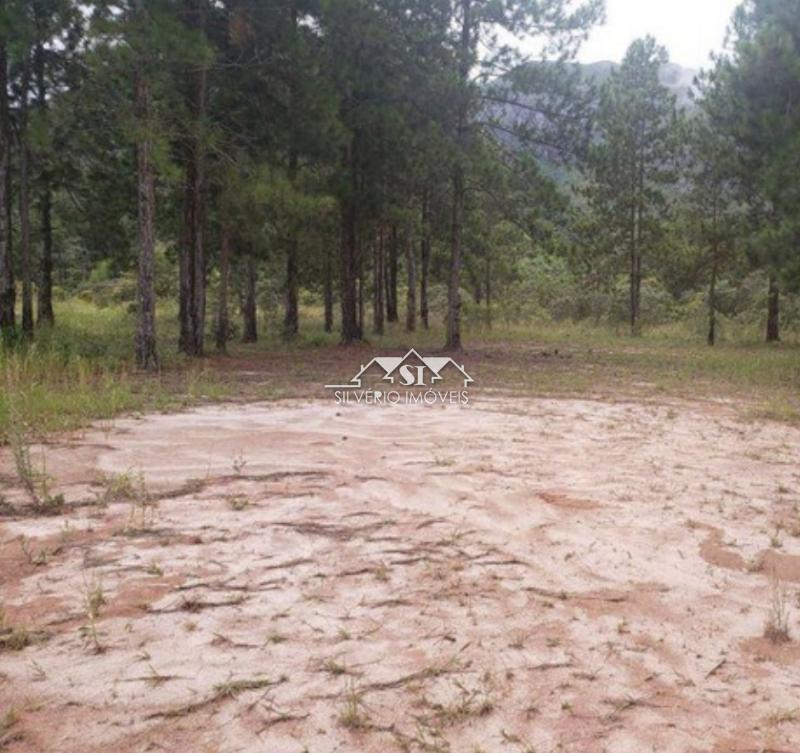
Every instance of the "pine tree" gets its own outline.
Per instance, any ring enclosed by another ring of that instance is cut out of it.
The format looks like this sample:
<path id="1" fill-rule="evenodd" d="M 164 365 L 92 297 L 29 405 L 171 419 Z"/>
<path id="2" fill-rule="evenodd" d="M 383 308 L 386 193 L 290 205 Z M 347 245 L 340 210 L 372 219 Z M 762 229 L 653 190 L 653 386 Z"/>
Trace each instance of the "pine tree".
<path id="1" fill-rule="evenodd" d="M 688 171 L 688 190 L 685 195 L 686 213 L 689 219 L 690 233 L 700 250 L 700 265 L 708 284 L 708 319 L 707 342 L 712 346 L 717 342 L 717 288 L 719 280 L 735 253 L 737 236 L 743 232 L 742 206 L 738 199 L 734 162 L 735 147 L 725 136 L 711 127 L 705 113 L 700 113 L 691 123 L 687 130 L 689 150 Z"/>
<path id="2" fill-rule="evenodd" d="M 545 53 L 551 53 L 561 63 L 572 57 L 591 26 L 602 18 L 603 0 L 588 0 L 580 4 L 568 0 L 452 0 L 453 83 L 449 119 L 452 142 L 450 249 L 446 348 L 461 349 L 461 272 L 463 253 L 463 235 L 466 207 L 466 179 L 469 156 L 479 135 L 486 107 L 490 103 L 503 108 L 519 105 L 530 115 L 511 128 L 512 135 L 524 143 L 541 142 L 559 131 L 553 127 L 571 113 L 572 105 L 558 96 L 552 97 L 554 83 L 559 82 L 563 67 L 522 66 L 523 58 L 514 48 L 498 42 L 498 32 L 504 32 L 513 36 L 540 38 Z M 496 117 L 491 125 L 499 125 Z"/>
<path id="3" fill-rule="evenodd" d="M 602 217 L 608 251 L 614 255 L 626 249 L 629 269 L 629 321 L 632 334 L 640 332 L 640 296 L 645 250 L 654 244 L 660 234 L 668 197 L 665 188 L 675 181 L 675 168 L 677 125 L 674 96 L 659 82 L 659 71 L 668 61 L 666 52 L 651 36 L 632 42 L 619 69 L 614 71 L 602 91 L 597 118 L 596 140 L 588 161 L 590 180 L 587 192 L 592 208 Z"/>
<path id="4" fill-rule="evenodd" d="M 10 230 L 7 208 L 8 198 L 7 194 L 11 131 L 8 96 L 8 41 L 7 37 L 8 19 L 8 0 L 0 0 L 0 338 L 5 343 L 12 341 L 16 335 L 15 308 L 15 288 L 11 255 Z"/>
<path id="5" fill-rule="evenodd" d="M 748 0 L 736 10 L 731 31 L 731 52 L 719 59 L 713 75 L 718 91 L 711 101 L 709 109 L 714 127 L 732 138 L 737 148 L 738 170 L 743 189 L 748 193 L 752 215 L 757 220 L 753 241 L 759 248 L 759 255 L 768 272 L 769 280 L 766 340 L 775 342 L 780 338 L 779 295 L 781 284 L 797 289 L 800 284 L 800 255 L 796 252 L 800 231 L 800 183 L 796 180 L 800 169 L 800 0 Z"/>

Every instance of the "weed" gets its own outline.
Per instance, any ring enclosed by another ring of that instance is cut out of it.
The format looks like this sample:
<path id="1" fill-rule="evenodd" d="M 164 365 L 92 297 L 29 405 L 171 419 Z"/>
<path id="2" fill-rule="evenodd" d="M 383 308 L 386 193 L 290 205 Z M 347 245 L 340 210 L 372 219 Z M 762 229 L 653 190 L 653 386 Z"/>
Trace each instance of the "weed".
<path id="1" fill-rule="evenodd" d="M 338 662 L 332 659 L 330 659 L 323 663 L 322 668 L 325 671 L 334 676 L 339 676 L 347 674 L 349 673 L 345 665 Z"/>
<path id="2" fill-rule="evenodd" d="M 240 511 L 244 510 L 248 507 L 250 503 L 247 497 L 241 495 L 228 498 L 228 504 L 231 509 L 235 511 Z"/>
<path id="3" fill-rule="evenodd" d="M 130 505 L 128 520 L 125 532 L 132 533 L 149 530 L 155 522 L 158 505 L 157 499 L 151 497 L 147 489 L 144 474 L 140 471 L 133 476 L 130 496 L 128 498 Z"/>
<path id="4" fill-rule="evenodd" d="M 0 718 L 0 750 L 12 742 L 21 738 L 21 734 L 12 729 L 19 723 L 19 715 L 15 708 L 11 706 Z"/>
<path id="5" fill-rule="evenodd" d="M 22 422 L 14 419 L 10 424 L 6 433 L 6 437 L 11 447 L 18 478 L 33 504 L 34 509 L 37 513 L 48 514 L 57 514 L 62 511 L 65 503 L 63 494 L 53 495 L 50 490 L 51 478 L 47 475 L 44 454 L 42 461 L 42 470 L 36 469 L 31 459 L 29 432 Z"/>
<path id="6" fill-rule="evenodd" d="M 764 631 L 764 636 L 773 643 L 784 643 L 790 640 L 788 623 L 789 615 L 788 594 L 785 585 L 778 578 L 772 577 L 772 595 L 769 616 Z"/>
<path id="7" fill-rule="evenodd" d="M 241 452 L 234 456 L 232 463 L 232 468 L 235 474 L 238 476 L 242 475 L 247 464 L 248 463 Z"/>
<path id="8" fill-rule="evenodd" d="M 41 665 L 33 659 L 30 664 L 30 668 L 32 676 L 33 681 L 38 682 L 43 681 L 47 679 L 47 675 L 45 671 Z"/>
<path id="9" fill-rule="evenodd" d="M 395 730 L 394 733 L 403 751 L 407 752 L 415 748 L 426 753 L 450 753 L 451 749 L 450 743 L 445 736 L 443 731 L 439 727 L 424 725 L 418 721 L 414 734 L 410 736 L 400 735 L 399 731 Z"/>
<path id="10" fill-rule="evenodd" d="M 31 641 L 31 636 L 26 627 L 19 625 L 13 625 L 8 622 L 4 611 L 0 607 L 0 650 L 20 651 L 30 645 Z"/>
<path id="11" fill-rule="evenodd" d="M 276 683 L 266 678 L 253 678 L 251 679 L 229 680 L 214 686 L 214 698 L 217 699 L 234 697 L 243 691 L 266 688 L 271 686 Z"/>
<path id="12" fill-rule="evenodd" d="M 142 474 L 129 469 L 128 471 L 117 474 L 113 474 L 103 477 L 102 481 L 103 485 L 103 491 L 97 498 L 97 503 L 103 506 L 116 502 L 129 501 L 135 500 L 140 495 L 143 482 Z"/>
<path id="13" fill-rule="evenodd" d="M 151 663 L 148 664 L 149 674 L 146 681 L 149 686 L 154 688 L 158 687 L 174 678 L 170 676 L 161 674 L 155 669 Z"/>
<path id="14" fill-rule="evenodd" d="M 479 717 L 488 715 L 494 710 L 495 704 L 487 689 L 491 682 L 491 676 L 487 673 L 483 679 L 485 686 L 470 690 L 456 680 L 455 685 L 458 691 L 457 698 L 448 704 L 432 704 L 437 720 L 442 724 L 448 725 L 456 723 L 470 717 Z"/>
<path id="15" fill-rule="evenodd" d="M 97 621 L 102 607 L 107 604 L 101 580 L 98 576 L 93 576 L 92 580 L 88 582 L 84 576 L 84 589 L 83 600 L 87 623 L 80 628 L 80 633 L 84 640 L 95 653 L 103 653 L 105 648 L 100 641 L 97 626 Z"/>
<path id="16" fill-rule="evenodd" d="M 107 604 L 102 584 L 102 580 L 98 577 L 92 581 L 91 585 L 87 587 L 86 596 L 86 601 L 87 613 L 94 618 L 98 617 L 100 613 L 101 607 Z"/>
<path id="17" fill-rule="evenodd" d="M 795 707 L 795 708 L 779 710 L 772 713 L 765 720 L 768 725 L 773 726 L 777 726 L 786 723 L 794 723 L 800 720 L 800 707 Z"/>
<path id="18" fill-rule="evenodd" d="M 362 729 L 367 726 L 368 718 L 365 712 L 363 701 L 363 692 L 358 690 L 354 682 L 350 681 L 346 688 L 343 707 L 339 717 L 340 724 L 348 729 L 353 730 Z"/>
<path id="19" fill-rule="evenodd" d="M 26 536 L 21 535 L 19 539 L 20 545 L 23 555 L 28 563 L 37 566 L 42 566 L 47 564 L 48 560 L 48 554 L 45 549 L 41 549 L 37 552 L 34 552 L 31 546 L 30 541 Z"/>

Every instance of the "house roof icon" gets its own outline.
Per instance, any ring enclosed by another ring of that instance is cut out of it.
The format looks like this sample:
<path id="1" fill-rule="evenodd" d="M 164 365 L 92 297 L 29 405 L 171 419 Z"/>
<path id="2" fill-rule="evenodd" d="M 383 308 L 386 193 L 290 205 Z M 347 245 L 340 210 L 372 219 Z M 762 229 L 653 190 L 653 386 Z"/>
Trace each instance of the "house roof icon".
<path id="1" fill-rule="evenodd" d="M 464 366 L 457 363 L 450 357 L 423 357 L 412 347 L 403 357 L 387 356 L 378 356 L 370 360 L 366 365 L 362 365 L 357 373 L 351 380 L 349 384 L 333 385 L 326 385 L 327 388 L 350 389 L 361 389 L 363 375 L 371 368 L 376 365 L 385 372 L 383 380 L 394 383 L 396 375 L 401 366 L 407 362 L 415 359 L 432 372 L 431 383 L 442 380 L 442 372 L 449 366 L 454 367 L 461 376 L 465 388 L 474 381 L 465 370 Z"/>

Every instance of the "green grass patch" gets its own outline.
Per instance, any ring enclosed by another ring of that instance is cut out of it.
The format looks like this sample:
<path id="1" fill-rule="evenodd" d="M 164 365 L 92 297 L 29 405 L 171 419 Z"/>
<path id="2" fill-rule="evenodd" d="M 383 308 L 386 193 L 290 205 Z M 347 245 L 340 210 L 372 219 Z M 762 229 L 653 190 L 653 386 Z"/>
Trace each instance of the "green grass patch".
<path id="1" fill-rule="evenodd" d="M 83 300 L 71 299 L 57 303 L 55 329 L 37 331 L 34 343 L 0 350 L 0 442 L 22 433 L 32 441 L 47 433 L 75 429 L 125 413 L 175 409 L 202 402 L 233 398 L 250 400 L 326 396 L 322 384 L 348 379 L 359 365 L 377 353 L 414 347 L 424 354 L 441 351 L 444 335 L 442 325 L 407 333 L 402 322 L 389 324 L 381 337 L 366 332 L 366 342 L 350 349 L 338 346 L 338 332 L 324 333 L 321 309 L 312 308 L 301 311 L 301 334 L 291 342 L 283 341 L 276 318 L 263 321 L 260 342 L 250 345 L 231 342 L 228 356 L 191 360 L 177 354 L 177 318 L 174 303 L 162 303 L 158 311 L 159 348 L 163 370 L 154 376 L 135 370 L 132 351 L 134 317 L 125 305 L 99 307 Z M 532 323 L 489 327 L 466 324 L 462 360 L 474 379 L 476 394 L 498 392 L 535 396 L 681 397 L 733 400 L 748 417 L 800 422 L 800 346 L 790 341 L 775 346 L 753 341 L 726 341 L 712 349 L 676 325 L 654 329 L 635 339 L 618 329 L 581 323 Z"/>

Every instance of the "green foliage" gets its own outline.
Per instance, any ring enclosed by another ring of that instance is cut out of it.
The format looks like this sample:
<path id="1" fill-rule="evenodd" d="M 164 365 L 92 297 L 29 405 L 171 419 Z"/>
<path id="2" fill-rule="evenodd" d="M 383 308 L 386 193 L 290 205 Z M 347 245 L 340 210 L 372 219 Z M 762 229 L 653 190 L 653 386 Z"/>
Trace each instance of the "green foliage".
<path id="1" fill-rule="evenodd" d="M 796 289 L 800 283 L 800 263 L 797 251 L 797 239 L 800 232 L 800 185 L 797 180 L 800 164 L 800 0 L 751 0 L 738 8 L 733 19 L 730 53 L 721 57 L 708 77 L 704 102 L 714 128 L 735 146 L 735 174 L 741 185 L 741 192 L 750 209 L 754 241 L 749 248 L 756 262 L 765 263 L 781 276 L 784 283 Z"/>

